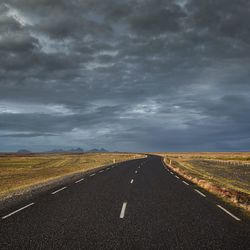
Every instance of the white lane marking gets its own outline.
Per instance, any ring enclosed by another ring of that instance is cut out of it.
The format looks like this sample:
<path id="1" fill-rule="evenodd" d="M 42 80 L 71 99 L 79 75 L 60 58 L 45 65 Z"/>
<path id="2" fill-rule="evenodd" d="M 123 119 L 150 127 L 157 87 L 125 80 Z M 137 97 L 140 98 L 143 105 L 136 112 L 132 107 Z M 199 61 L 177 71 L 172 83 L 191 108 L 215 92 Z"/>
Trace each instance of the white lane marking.
<path id="1" fill-rule="evenodd" d="M 240 221 L 241 219 L 234 215 L 230 212 L 221 206 L 219 205 L 217 205 L 218 207 L 229 215 L 235 219 L 235 220 Z"/>
<path id="2" fill-rule="evenodd" d="M 2 217 L 3 220 L 19 212 L 20 211 L 25 209 L 35 204 L 35 202 L 34 204 L 33 202 L 23 207 L 21 207 L 21 208 L 14 211 Z"/>
<path id="3" fill-rule="evenodd" d="M 127 206 L 127 202 L 124 202 L 122 206 L 121 213 L 120 212 L 120 217 L 121 219 L 124 218 L 125 214 L 126 206 Z"/>
<path id="4" fill-rule="evenodd" d="M 205 197 L 207 196 L 198 190 L 196 188 L 195 191 L 199 194 L 204 197 Z"/>
<path id="5" fill-rule="evenodd" d="M 132 178 L 130 183 L 132 184 L 134 181 Z"/>
<path id="6" fill-rule="evenodd" d="M 104 171 L 104 170 L 100 170 L 99 173 L 105 172 Z"/>
<path id="7" fill-rule="evenodd" d="M 135 175 L 136 174 L 139 172 L 135 171 Z"/>
<path id="8" fill-rule="evenodd" d="M 89 176 L 95 176 L 97 174 L 95 173 L 94 173 Z"/>
<path id="9" fill-rule="evenodd" d="M 185 185 L 189 185 L 190 184 L 184 181 L 182 181 Z"/>
<path id="10" fill-rule="evenodd" d="M 77 183 L 78 183 L 84 180 L 84 178 L 80 179 L 74 182 Z"/>
<path id="11" fill-rule="evenodd" d="M 176 178 L 179 179 L 181 179 L 179 177 L 175 175 Z"/>
<path id="12" fill-rule="evenodd" d="M 51 193 L 53 195 L 67 188 L 68 187 L 65 187 L 61 188 Z"/>
<path id="13" fill-rule="evenodd" d="M 173 172 L 170 171 L 170 172 L 173 176 Z"/>

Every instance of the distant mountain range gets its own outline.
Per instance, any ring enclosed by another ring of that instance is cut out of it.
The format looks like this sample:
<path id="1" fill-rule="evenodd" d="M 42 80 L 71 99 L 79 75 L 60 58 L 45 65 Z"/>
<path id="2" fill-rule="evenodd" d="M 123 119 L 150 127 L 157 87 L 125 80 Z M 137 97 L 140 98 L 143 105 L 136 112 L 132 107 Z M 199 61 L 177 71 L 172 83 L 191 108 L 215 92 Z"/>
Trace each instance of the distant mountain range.
<path id="1" fill-rule="evenodd" d="M 103 148 L 99 149 L 93 148 L 95 149 L 92 149 L 85 152 L 109 152 L 109 151 Z"/>
<path id="2" fill-rule="evenodd" d="M 47 153 L 84 153 L 82 152 L 87 153 L 96 153 L 109 152 L 109 151 L 103 148 L 97 149 L 98 148 L 94 148 L 90 150 L 88 150 L 86 151 L 79 147 L 77 148 L 73 148 L 68 150 L 60 149 L 55 149 L 48 151 L 44 152 Z M 17 151 L 18 154 L 27 154 L 32 153 L 31 151 L 24 149 L 22 149 Z"/>
<path id="3" fill-rule="evenodd" d="M 73 148 L 68 150 L 58 149 L 54 149 L 46 152 L 51 153 L 61 153 L 65 152 L 72 153 L 81 153 L 85 151 L 83 149 L 79 147 L 80 148 Z"/>
<path id="4" fill-rule="evenodd" d="M 16 152 L 19 154 L 28 154 L 32 152 L 30 151 L 25 149 L 21 149 Z"/>

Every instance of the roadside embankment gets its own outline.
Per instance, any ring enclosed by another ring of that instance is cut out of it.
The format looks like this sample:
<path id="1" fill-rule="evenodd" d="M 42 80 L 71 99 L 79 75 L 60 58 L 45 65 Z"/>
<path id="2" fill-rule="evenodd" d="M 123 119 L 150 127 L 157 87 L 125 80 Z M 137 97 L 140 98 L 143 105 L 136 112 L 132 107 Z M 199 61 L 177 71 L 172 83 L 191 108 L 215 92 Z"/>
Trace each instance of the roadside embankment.
<path id="1" fill-rule="evenodd" d="M 233 160 L 221 159 L 210 159 L 210 157 L 202 155 L 202 156 L 184 154 L 172 155 L 164 154 L 160 154 L 163 158 L 166 165 L 181 176 L 186 179 L 221 198 L 225 201 L 230 203 L 237 207 L 242 209 L 250 215 L 250 164 L 243 160 L 242 162 L 238 160 L 235 163 Z"/>
<path id="2" fill-rule="evenodd" d="M 26 155 L 8 154 L 0 155 L 0 208 L 8 206 L 23 199 L 27 199 L 52 188 L 69 183 L 89 173 L 105 167 L 112 164 L 145 157 L 145 155 L 133 153 L 86 153 L 80 154 L 30 154 Z"/>

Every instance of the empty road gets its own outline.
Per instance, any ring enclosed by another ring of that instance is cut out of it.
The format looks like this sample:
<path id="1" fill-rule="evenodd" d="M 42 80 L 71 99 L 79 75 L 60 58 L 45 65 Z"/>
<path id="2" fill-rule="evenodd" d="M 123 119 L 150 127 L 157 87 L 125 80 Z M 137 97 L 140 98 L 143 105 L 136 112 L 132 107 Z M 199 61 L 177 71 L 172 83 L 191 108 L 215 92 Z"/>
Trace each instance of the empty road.
<path id="1" fill-rule="evenodd" d="M 211 195 L 168 170 L 162 163 L 161 158 L 151 156 L 144 159 L 135 160 L 114 165 L 87 175 L 65 186 L 59 186 L 48 192 L 43 193 L 35 198 L 21 203 L 13 207 L 0 211 L 0 249 L 133 249 L 250 249 L 250 238 L 249 221 L 233 210 L 222 202 L 217 200 Z"/>

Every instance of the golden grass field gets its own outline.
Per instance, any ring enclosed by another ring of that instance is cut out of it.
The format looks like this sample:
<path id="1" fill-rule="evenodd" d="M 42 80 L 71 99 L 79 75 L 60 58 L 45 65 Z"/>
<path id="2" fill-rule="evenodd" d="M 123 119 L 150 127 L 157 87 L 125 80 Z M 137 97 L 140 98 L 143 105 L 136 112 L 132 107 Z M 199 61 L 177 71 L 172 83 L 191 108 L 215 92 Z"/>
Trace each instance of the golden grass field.
<path id="1" fill-rule="evenodd" d="M 138 154 L 118 153 L 87 153 L 83 154 L 31 154 L 27 155 L 9 154 L 4 154 L 0 155 L 0 197 L 3 197 L 21 189 L 29 187 L 62 177 L 76 173 L 83 172 L 99 167 L 111 164 L 115 161 L 116 163 L 136 158 L 142 158 L 143 156 Z"/>
<path id="2" fill-rule="evenodd" d="M 165 158 L 165 162 L 172 167 L 172 169 L 203 188 L 234 203 L 239 206 L 244 208 L 250 211 L 250 152 L 232 153 L 215 153 L 205 152 L 203 153 L 161 153 L 159 154 Z"/>

